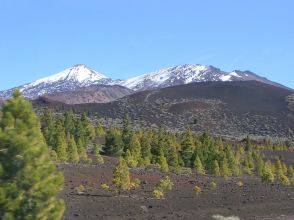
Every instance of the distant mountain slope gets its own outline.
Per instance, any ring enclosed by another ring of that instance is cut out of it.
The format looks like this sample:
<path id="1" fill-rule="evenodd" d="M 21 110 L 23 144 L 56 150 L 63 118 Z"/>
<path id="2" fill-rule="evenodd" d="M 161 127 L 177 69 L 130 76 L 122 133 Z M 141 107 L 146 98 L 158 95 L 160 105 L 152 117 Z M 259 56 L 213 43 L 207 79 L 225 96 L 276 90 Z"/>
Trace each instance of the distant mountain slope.
<path id="1" fill-rule="evenodd" d="M 38 100 L 34 105 L 39 107 L 46 106 L 51 106 L 57 109 L 73 109 L 93 113 L 99 117 L 115 119 L 121 119 L 127 112 L 135 121 L 134 125 L 147 127 L 163 125 L 175 130 L 182 130 L 189 126 L 195 131 L 202 131 L 206 129 L 212 133 L 217 134 L 238 137 L 247 135 L 266 136 L 294 138 L 294 112 L 289 108 L 289 104 L 286 100 L 293 92 L 290 90 L 255 81 L 234 81 L 232 82 L 209 82 L 195 83 L 165 88 L 160 90 L 144 91 L 133 94 L 112 102 L 103 104 L 93 104 L 65 105 L 61 103 L 53 103 L 47 100 Z"/>
<path id="2" fill-rule="evenodd" d="M 120 86 L 116 85 L 111 86 L 109 85 L 95 85 L 93 86 L 86 87 L 78 90 L 70 91 L 65 92 L 55 93 L 51 95 L 45 95 L 45 97 L 49 100 L 57 101 L 60 102 L 68 104 L 90 103 L 104 103 L 116 100 L 132 93 L 133 91 L 125 87 Z"/>
<path id="3" fill-rule="evenodd" d="M 181 65 L 168 68 L 129 79 L 121 82 L 120 85 L 127 87 L 136 91 L 141 91 L 149 89 L 160 88 L 191 83 L 196 82 L 221 81 L 243 81 L 254 80 L 266 83 L 273 85 L 282 86 L 278 84 L 273 82 L 272 82 L 249 71 L 240 71 L 236 70 L 231 72 L 226 72 L 212 66 L 199 65 L 189 64 L 191 65 L 185 64 L 187 65 Z"/>

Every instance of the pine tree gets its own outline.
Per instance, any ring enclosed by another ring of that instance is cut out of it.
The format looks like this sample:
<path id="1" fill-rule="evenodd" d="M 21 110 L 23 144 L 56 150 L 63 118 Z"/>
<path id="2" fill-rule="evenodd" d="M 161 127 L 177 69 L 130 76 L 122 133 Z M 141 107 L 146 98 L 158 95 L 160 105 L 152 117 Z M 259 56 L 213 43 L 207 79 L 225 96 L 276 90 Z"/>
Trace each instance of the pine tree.
<path id="1" fill-rule="evenodd" d="M 61 175 L 50 160 L 48 148 L 41 133 L 40 124 L 32 109 L 31 104 L 22 97 L 18 91 L 14 91 L 12 99 L 7 101 L 4 106 L 2 112 L 2 117 L 0 120 L 0 203 L 0 219 L 8 220 L 13 219 L 56 220 L 61 219 L 64 209 L 64 204 L 62 200 L 57 199 L 57 195 L 63 186 L 63 179 Z"/>
<path id="2" fill-rule="evenodd" d="M 67 143 L 66 141 L 64 132 L 60 132 L 56 133 L 56 144 L 54 148 L 55 152 L 56 151 L 59 161 L 64 162 L 66 162 L 68 159 L 68 154 L 67 152 L 68 148 Z"/>
<path id="3" fill-rule="evenodd" d="M 98 156 L 100 154 L 100 150 L 101 148 L 98 144 L 94 144 L 93 146 L 92 153 L 94 156 Z"/>
<path id="4" fill-rule="evenodd" d="M 178 152 L 175 146 L 171 146 L 168 153 L 167 157 L 168 165 L 174 168 L 178 168 L 179 166 L 179 159 Z"/>
<path id="5" fill-rule="evenodd" d="M 66 111 L 64 115 L 64 123 L 65 131 L 71 135 L 74 135 L 75 133 L 75 116 L 72 110 L 68 111 Z"/>
<path id="6" fill-rule="evenodd" d="M 239 168 L 236 163 L 235 155 L 231 147 L 229 145 L 226 149 L 226 156 L 228 159 L 228 166 L 231 173 L 237 176 L 241 173 L 240 172 Z"/>
<path id="7" fill-rule="evenodd" d="M 128 165 L 128 166 L 133 167 L 137 167 L 138 163 L 138 161 L 136 159 L 131 153 L 129 149 L 128 148 L 125 154 L 125 159 Z"/>
<path id="8" fill-rule="evenodd" d="M 294 178 L 294 170 L 293 166 L 289 166 L 288 170 L 288 174 L 291 179 Z"/>
<path id="9" fill-rule="evenodd" d="M 77 146 L 73 136 L 69 134 L 68 135 L 68 158 L 69 162 L 74 163 L 78 163 L 79 161 L 79 156 Z"/>
<path id="10" fill-rule="evenodd" d="M 160 167 L 160 170 L 163 172 L 168 172 L 169 170 L 168 164 L 166 159 L 163 153 L 162 152 L 158 159 L 158 163 Z"/>
<path id="11" fill-rule="evenodd" d="M 123 151 L 123 143 L 120 135 L 114 128 L 110 128 L 106 133 L 105 141 L 105 145 L 103 148 L 104 153 L 107 155 L 111 155 L 118 156 L 122 155 Z"/>
<path id="12" fill-rule="evenodd" d="M 190 128 L 183 134 L 183 137 L 181 145 L 181 154 L 182 160 L 183 160 L 186 167 L 190 167 L 191 165 L 191 161 L 194 151 L 194 147 L 193 136 L 191 131 Z"/>
<path id="13" fill-rule="evenodd" d="M 228 161 L 226 157 L 224 157 L 220 164 L 221 164 L 220 168 L 220 172 L 223 177 L 228 178 L 226 177 L 231 176 L 231 172 L 228 166 Z"/>
<path id="14" fill-rule="evenodd" d="M 46 109 L 41 116 L 41 129 L 44 137 L 48 146 L 52 148 L 54 146 L 55 136 L 55 121 L 51 110 L 47 109 Z"/>
<path id="15" fill-rule="evenodd" d="M 149 134 L 145 131 L 144 131 L 140 139 L 141 150 L 141 154 L 142 160 L 144 165 L 149 165 L 151 161 L 152 156 L 151 151 L 151 139 Z"/>
<path id="16" fill-rule="evenodd" d="M 264 162 L 261 157 L 260 155 L 258 158 L 257 156 L 256 163 L 256 171 L 258 176 L 262 176 L 264 164 Z"/>
<path id="17" fill-rule="evenodd" d="M 205 170 L 200 159 L 198 155 L 197 155 L 194 162 L 194 167 L 197 173 L 202 175 L 205 174 Z"/>
<path id="18" fill-rule="evenodd" d="M 272 171 L 272 166 L 270 161 L 267 161 L 264 166 L 262 176 L 262 181 L 264 182 L 268 182 L 270 183 L 274 182 L 274 173 Z"/>
<path id="19" fill-rule="evenodd" d="M 220 170 L 219 164 L 217 160 L 214 160 L 212 168 L 212 174 L 215 176 L 220 176 L 221 175 Z"/>
<path id="20" fill-rule="evenodd" d="M 98 123 L 97 128 L 96 126 L 95 131 L 96 135 L 101 136 L 105 135 L 105 130 L 101 124 L 102 123 Z"/>
<path id="21" fill-rule="evenodd" d="M 282 173 L 283 173 L 282 163 L 281 162 L 279 158 L 276 162 L 276 172 L 278 175 Z"/>
<path id="22" fill-rule="evenodd" d="M 126 161 L 121 157 L 120 157 L 116 166 L 113 172 L 113 184 L 120 190 L 129 190 L 131 186 L 130 176 L 129 174 L 129 170 Z"/>
<path id="23" fill-rule="evenodd" d="M 138 164 L 141 160 L 141 146 L 139 140 L 137 136 L 133 131 L 131 134 L 129 145 L 129 149 L 133 157 L 137 162 Z"/>
<path id="24" fill-rule="evenodd" d="M 130 124 L 130 120 L 128 115 L 127 113 L 124 117 L 123 121 L 122 136 L 123 148 L 124 152 L 126 152 L 128 148 L 129 149 L 132 136 L 132 132 L 133 132 Z"/>

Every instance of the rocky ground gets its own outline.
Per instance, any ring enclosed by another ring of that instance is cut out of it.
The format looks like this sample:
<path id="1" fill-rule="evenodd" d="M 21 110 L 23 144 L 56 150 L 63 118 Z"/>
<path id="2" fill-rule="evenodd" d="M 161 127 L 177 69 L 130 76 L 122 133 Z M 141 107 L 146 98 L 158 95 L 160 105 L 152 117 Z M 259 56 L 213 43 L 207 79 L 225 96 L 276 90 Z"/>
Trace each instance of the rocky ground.
<path id="1" fill-rule="evenodd" d="M 279 184 L 266 184 L 261 182 L 260 178 L 251 176 L 246 176 L 239 178 L 231 178 L 226 181 L 221 178 L 212 177 L 207 175 L 203 176 L 168 173 L 162 173 L 151 167 L 144 169 L 131 169 L 131 177 L 140 179 L 142 183 L 138 189 L 122 193 L 118 195 L 105 190 L 101 189 L 100 184 L 105 183 L 110 184 L 112 177 L 112 171 L 116 161 L 114 158 L 105 158 L 105 163 L 101 165 L 94 164 L 90 165 L 69 165 L 71 164 L 60 165 L 59 168 L 65 175 L 65 187 L 60 196 L 65 199 L 66 209 L 64 220 L 105 219 L 169 219 L 212 219 L 212 216 L 218 214 L 225 216 L 237 216 L 243 219 L 271 220 L 276 219 L 287 220 L 294 219 L 294 186 L 282 186 Z M 174 183 L 173 189 L 167 192 L 164 199 L 155 199 L 152 195 L 152 190 L 159 180 L 168 174 Z M 202 193 L 197 195 L 192 191 L 195 185 L 202 187 Z M 83 193 L 78 193 L 73 189 L 81 184 L 85 186 Z M 215 181 L 218 186 L 214 189 L 210 187 L 210 181 Z M 244 185 L 239 187 L 237 184 L 240 180 Z M 293 162 L 294 154 L 291 153 Z"/>

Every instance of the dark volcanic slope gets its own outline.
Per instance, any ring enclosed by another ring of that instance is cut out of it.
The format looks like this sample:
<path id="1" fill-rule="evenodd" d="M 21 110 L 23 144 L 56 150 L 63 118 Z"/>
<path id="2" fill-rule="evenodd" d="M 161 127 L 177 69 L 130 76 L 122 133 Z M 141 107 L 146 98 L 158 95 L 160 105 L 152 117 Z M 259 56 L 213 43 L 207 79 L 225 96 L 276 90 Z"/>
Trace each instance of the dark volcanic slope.
<path id="1" fill-rule="evenodd" d="M 166 88 L 159 90 L 147 91 L 139 92 L 110 103 L 102 104 L 64 105 L 54 105 L 55 107 L 64 109 L 73 108 L 80 111 L 88 111 L 96 114 L 101 117 L 112 118 L 122 118 L 125 113 L 128 113 L 133 119 L 137 120 L 136 124 L 147 125 L 165 125 L 173 129 L 183 130 L 189 124 L 194 131 L 202 131 L 206 129 L 215 134 L 234 136 L 247 135 L 247 134 L 265 136 L 294 137 L 294 113 L 291 109 L 288 100 L 293 91 L 255 81 L 236 81 L 234 82 L 210 82 L 189 84 Z"/>
<path id="2" fill-rule="evenodd" d="M 55 101 L 62 102 L 68 104 L 94 103 L 106 103 L 123 97 L 132 93 L 133 91 L 125 87 L 120 86 L 116 85 L 98 85 L 94 86 L 88 87 L 85 88 L 73 91 L 69 91 L 56 93 L 51 95 L 44 96 L 48 99 Z"/>

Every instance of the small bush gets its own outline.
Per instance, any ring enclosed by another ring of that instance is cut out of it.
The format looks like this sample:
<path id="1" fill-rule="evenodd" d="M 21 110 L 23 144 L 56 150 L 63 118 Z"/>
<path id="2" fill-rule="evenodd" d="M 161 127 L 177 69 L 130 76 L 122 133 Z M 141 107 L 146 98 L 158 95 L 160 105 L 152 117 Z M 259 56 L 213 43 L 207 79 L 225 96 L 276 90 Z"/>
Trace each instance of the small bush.
<path id="1" fill-rule="evenodd" d="M 279 176 L 279 179 L 282 184 L 286 186 L 292 185 L 291 184 L 291 183 L 289 179 L 286 175 L 283 174 Z"/>
<path id="2" fill-rule="evenodd" d="M 217 187 L 217 183 L 213 181 L 211 182 L 210 183 L 210 188 L 215 189 Z"/>
<path id="3" fill-rule="evenodd" d="M 158 189 L 159 188 L 163 190 L 171 190 L 174 184 L 173 183 L 169 177 L 170 176 L 167 176 L 162 179 L 160 181 L 158 185 Z"/>
<path id="4" fill-rule="evenodd" d="M 134 188 L 135 189 L 140 187 L 141 181 L 138 179 L 134 179 L 133 183 L 132 181 L 131 184 L 131 188 Z"/>
<path id="5" fill-rule="evenodd" d="M 96 156 L 96 160 L 98 164 L 104 164 L 104 160 L 102 156 L 99 154 Z"/>
<path id="6" fill-rule="evenodd" d="M 189 175 L 189 176 L 193 174 L 191 173 L 193 173 L 191 168 L 183 167 L 179 170 L 178 174 L 179 173 L 182 174 Z"/>
<path id="7" fill-rule="evenodd" d="M 79 185 L 77 188 L 76 186 L 74 190 L 78 193 L 82 193 L 85 189 L 84 185 L 83 184 Z"/>
<path id="8" fill-rule="evenodd" d="M 244 183 L 242 181 L 238 181 L 236 184 L 237 186 L 242 187 L 243 187 Z"/>
<path id="9" fill-rule="evenodd" d="M 103 183 L 102 185 L 101 183 L 101 188 L 105 190 L 109 190 L 110 187 L 108 187 L 110 186 L 105 183 Z"/>
<path id="10" fill-rule="evenodd" d="M 194 188 L 194 192 L 197 194 L 201 193 L 202 191 L 201 187 L 199 186 L 195 186 Z"/>
<path id="11" fill-rule="evenodd" d="M 160 199 L 164 198 L 164 192 L 161 190 L 157 188 L 156 187 L 153 191 L 153 193 L 152 193 L 155 198 Z"/>
<path id="12" fill-rule="evenodd" d="M 219 215 L 213 215 L 212 218 L 216 220 L 240 220 L 240 218 L 236 216 L 232 216 L 226 217 Z"/>

